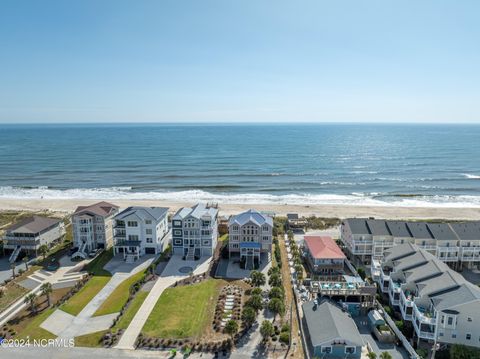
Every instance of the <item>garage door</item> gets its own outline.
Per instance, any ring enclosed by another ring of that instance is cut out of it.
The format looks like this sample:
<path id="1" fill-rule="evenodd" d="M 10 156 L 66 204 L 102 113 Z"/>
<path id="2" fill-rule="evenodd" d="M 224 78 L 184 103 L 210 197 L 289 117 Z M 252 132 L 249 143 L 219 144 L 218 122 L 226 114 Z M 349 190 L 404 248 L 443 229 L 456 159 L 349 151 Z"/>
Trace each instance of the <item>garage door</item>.
<path id="1" fill-rule="evenodd" d="M 155 248 L 147 248 L 149 247 L 145 248 L 145 253 L 148 254 L 155 254 Z"/>

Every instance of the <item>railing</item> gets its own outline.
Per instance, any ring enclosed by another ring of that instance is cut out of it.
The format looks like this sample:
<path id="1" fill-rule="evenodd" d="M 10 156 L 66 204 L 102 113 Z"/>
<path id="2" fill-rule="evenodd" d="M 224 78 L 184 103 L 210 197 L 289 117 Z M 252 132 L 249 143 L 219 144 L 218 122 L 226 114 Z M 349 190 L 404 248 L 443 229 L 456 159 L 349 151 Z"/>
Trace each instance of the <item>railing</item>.
<path id="1" fill-rule="evenodd" d="M 413 309 L 414 307 L 415 315 L 420 321 L 421 322 L 428 324 L 436 324 L 436 318 L 433 316 L 435 315 L 428 316 L 424 313 L 428 313 L 433 314 L 425 310 L 421 311 L 414 303 Z"/>
<path id="2" fill-rule="evenodd" d="M 40 240 L 30 239 L 10 239 L 7 237 L 4 242 L 4 246 L 6 247 L 11 246 L 36 246 L 40 245 Z"/>
<path id="3" fill-rule="evenodd" d="M 441 246 L 437 246 L 437 251 L 440 252 L 458 252 L 460 248 L 456 246 Z"/>

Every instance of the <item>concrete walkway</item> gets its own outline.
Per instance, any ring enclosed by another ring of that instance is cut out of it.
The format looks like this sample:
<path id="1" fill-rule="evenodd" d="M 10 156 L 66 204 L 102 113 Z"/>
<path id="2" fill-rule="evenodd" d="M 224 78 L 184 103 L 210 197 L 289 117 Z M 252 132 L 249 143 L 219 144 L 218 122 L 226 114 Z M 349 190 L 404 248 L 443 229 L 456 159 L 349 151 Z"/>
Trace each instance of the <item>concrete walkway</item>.
<path id="1" fill-rule="evenodd" d="M 114 320 L 118 315 L 118 313 L 109 314 L 103 316 L 93 317 L 94 314 L 103 303 L 118 286 L 124 281 L 133 275 L 147 268 L 153 261 L 155 257 L 141 257 L 141 262 L 136 262 L 132 264 L 128 264 L 118 257 L 113 258 L 104 268 L 113 272 L 112 278 L 83 309 L 77 316 L 73 316 L 58 309 L 40 325 L 44 329 L 56 335 L 60 338 L 70 339 L 82 335 L 108 329 L 112 325 Z"/>
<path id="2" fill-rule="evenodd" d="M 134 349 L 135 342 L 143 327 L 159 298 L 165 289 L 169 287 L 178 281 L 188 277 L 188 274 L 181 273 L 179 270 L 183 267 L 192 267 L 194 276 L 207 272 L 211 258 L 212 257 L 203 258 L 199 261 L 185 261 L 179 256 L 173 256 L 170 260 L 160 276 L 156 281 L 152 289 L 140 308 L 123 334 L 115 348 L 122 349 Z"/>

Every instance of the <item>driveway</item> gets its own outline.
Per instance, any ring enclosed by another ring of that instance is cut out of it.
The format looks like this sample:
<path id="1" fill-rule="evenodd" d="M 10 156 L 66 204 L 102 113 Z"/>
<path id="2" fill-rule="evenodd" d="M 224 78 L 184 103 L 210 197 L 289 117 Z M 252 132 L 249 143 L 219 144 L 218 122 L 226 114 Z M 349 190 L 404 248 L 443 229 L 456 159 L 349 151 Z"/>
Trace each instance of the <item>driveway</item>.
<path id="1" fill-rule="evenodd" d="M 10 279 L 12 275 L 11 265 L 9 261 L 9 256 L 5 256 L 0 258 L 0 283 L 2 283 L 6 280 Z M 26 268 L 25 264 L 21 261 L 20 262 L 16 262 L 16 267 L 15 271 L 17 274 L 20 269 L 26 270 Z"/>
<path id="2" fill-rule="evenodd" d="M 392 356 L 393 359 L 408 359 L 410 358 L 408 354 L 403 347 L 396 346 L 395 344 L 385 343 L 381 343 L 373 337 L 368 326 L 368 318 L 369 317 L 365 316 L 353 318 L 357 326 L 359 331 L 365 343 L 369 343 L 372 349 L 378 356 L 382 352 L 389 352 Z"/>

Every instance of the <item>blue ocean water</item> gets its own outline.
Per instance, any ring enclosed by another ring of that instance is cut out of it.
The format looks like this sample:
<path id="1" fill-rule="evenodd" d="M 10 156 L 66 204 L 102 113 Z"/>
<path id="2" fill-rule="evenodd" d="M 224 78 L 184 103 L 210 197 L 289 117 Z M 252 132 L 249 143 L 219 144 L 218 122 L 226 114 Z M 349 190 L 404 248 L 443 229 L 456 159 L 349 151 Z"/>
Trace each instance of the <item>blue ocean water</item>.
<path id="1" fill-rule="evenodd" d="M 340 204 L 393 204 L 409 206 L 441 205 L 456 206 L 480 206 L 480 126 L 470 125 L 347 124 L 227 125 L 109 125 L 98 124 L 94 125 L 0 125 L 0 198 L 73 198 L 195 200 L 241 203 Z"/>

